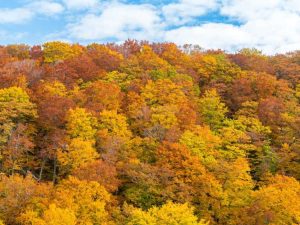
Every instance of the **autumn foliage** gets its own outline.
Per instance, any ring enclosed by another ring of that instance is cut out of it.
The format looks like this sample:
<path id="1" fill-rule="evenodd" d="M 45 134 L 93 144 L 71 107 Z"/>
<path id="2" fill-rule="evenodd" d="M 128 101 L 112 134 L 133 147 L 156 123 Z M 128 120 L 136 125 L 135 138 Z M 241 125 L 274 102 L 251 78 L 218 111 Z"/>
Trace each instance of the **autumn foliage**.
<path id="1" fill-rule="evenodd" d="M 85 46 L 55 41 L 46 43 L 41 46 L 13 45 L 0 46 L 0 224 L 13 225 L 204 225 L 212 224 L 235 225 L 291 225 L 300 224 L 300 56 L 298 51 L 281 55 L 267 56 L 255 49 L 244 49 L 234 54 L 228 54 L 222 51 L 204 51 L 189 44 L 181 47 L 171 43 L 152 43 L 129 40 L 121 44 L 92 44 Z"/>

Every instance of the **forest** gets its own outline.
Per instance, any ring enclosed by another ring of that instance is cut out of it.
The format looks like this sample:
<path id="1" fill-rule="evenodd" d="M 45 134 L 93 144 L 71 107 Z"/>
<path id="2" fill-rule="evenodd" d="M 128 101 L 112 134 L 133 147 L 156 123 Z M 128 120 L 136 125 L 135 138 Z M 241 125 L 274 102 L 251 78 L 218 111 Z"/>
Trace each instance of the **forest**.
<path id="1" fill-rule="evenodd" d="M 221 50 L 206 50 L 194 45 L 178 46 L 172 43 L 152 43 L 145 41 L 128 40 L 121 44 L 114 43 L 81 45 L 52 40 L 41 45 L 12 44 L 0 47 L 0 225 L 13 225 L 218 225 L 295 225 L 300 223 L 300 50 L 284 54 L 266 55 L 256 49 L 246 48 L 232 54 Z"/>

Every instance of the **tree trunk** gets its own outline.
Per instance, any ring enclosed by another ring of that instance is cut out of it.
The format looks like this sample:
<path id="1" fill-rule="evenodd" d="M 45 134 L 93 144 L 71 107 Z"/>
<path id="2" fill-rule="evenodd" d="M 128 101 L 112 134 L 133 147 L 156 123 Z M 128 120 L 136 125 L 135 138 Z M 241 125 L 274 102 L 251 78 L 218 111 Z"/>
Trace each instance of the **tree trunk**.
<path id="1" fill-rule="evenodd" d="M 54 159 L 54 163 L 53 174 L 53 181 L 52 179 L 53 183 L 54 185 L 56 181 L 56 175 L 57 165 L 57 161 L 58 160 Z"/>
<path id="2" fill-rule="evenodd" d="M 46 161 L 46 159 L 43 159 L 43 160 L 40 171 L 39 176 L 39 180 L 38 178 L 39 182 L 42 178 L 42 176 L 44 168 Z"/>

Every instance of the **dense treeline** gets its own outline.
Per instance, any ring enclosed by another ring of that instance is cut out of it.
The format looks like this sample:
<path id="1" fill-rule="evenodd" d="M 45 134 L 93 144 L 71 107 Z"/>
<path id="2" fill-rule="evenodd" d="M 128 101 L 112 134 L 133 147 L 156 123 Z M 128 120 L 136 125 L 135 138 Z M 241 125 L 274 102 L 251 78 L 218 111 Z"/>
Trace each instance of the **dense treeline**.
<path id="1" fill-rule="evenodd" d="M 47 42 L 43 46 L 11 45 L 0 47 L 0 218 L 3 224 L 60 225 L 122 224 L 135 225 L 202 225 L 206 224 L 255 225 L 269 224 L 278 225 L 300 224 L 300 51 L 281 55 L 267 56 L 254 49 L 244 49 L 235 54 L 227 54 L 222 51 L 204 51 L 196 46 L 186 45 L 180 48 L 173 43 L 151 43 L 128 40 L 123 44 L 92 44 L 85 46 L 60 42 Z"/>

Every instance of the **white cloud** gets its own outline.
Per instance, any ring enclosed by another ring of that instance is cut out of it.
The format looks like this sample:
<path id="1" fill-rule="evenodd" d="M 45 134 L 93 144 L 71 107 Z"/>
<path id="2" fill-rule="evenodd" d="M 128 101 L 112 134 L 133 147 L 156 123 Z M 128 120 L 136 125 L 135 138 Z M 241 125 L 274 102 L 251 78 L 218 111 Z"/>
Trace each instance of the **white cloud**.
<path id="1" fill-rule="evenodd" d="M 30 10 L 36 14 L 40 14 L 50 16 L 63 12 L 64 8 L 62 5 L 56 2 L 46 1 L 36 1 L 26 6 L 26 7 L 30 9 Z"/>
<path id="2" fill-rule="evenodd" d="M 144 4 L 145 5 L 133 5 L 117 3 L 112 3 L 103 8 L 100 15 L 92 14 L 85 15 L 79 22 L 69 25 L 69 31 L 72 37 L 84 40 L 103 40 L 113 38 L 113 39 L 122 40 L 126 39 L 130 37 L 138 39 L 159 39 L 162 28 L 162 22 L 157 12 L 153 6 Z"/>
<path id="3" fill-rule="evenodd" d="M 242 46 L 246 45 L 246 43 L 250 41 L 250 37 L 240 28 L 230 24 L 214 23 L 209 23 L 201 26 L 183 27 L 176 29 L 171 30 L 166 32 L 165 38 L 167 41 L 171 41 L 180 44 L 187 44 L 185 43 L 194 44 L 198 44 L 202 47 L 208 49 L 212 48 L 215 49 L 223 49 L 228 50 L 240 48 Z"/>
<path id="4" fill-rule="evenodd" d="M 210 11 L 213 10 L 217 9 L 218 5 L 218 4 L 217 0 L 181 0 L 177 3 L 171 3 L 167 5 L 166 5 L 162 8 L 162 12 L 167 22 L 168 23 L 174 25 L 181 25 L 191 21 L 192 20 L 196 17 L 198 17 L 205 14 Z"/>
<path id="5" fill-rule="evenodd" d="M 9 23 L 14 24 L 19 24 L 27 22 L 31 20 L 37 15 L 41 15 L 52 16 L 56 14 L 60 13 L 64 10 L 63 6 L 58 3 L 50 1 L 44 0 L 46 1 L 31 1 L 30 3 L 19 8 L 0 8 L 0 24 L 5 24 Z"/>
<path id="6" fill-rule="evenodd" d="M 250 20 L 239 26 L 230 24 L 212 23 L 206 24 L 199 26 L 183 27 L 166 32 L 166 36 L 165 37 L 167 41 L 172 41 L 181 44 L 187 43 L 198 44 L 205 48 L 220 48 L 229 51 L 234 51 L 246 47 L 255 47 L 262 50 L 265 53 L 269 54 L 278 53 L 282 53 L 300 48 L 300 15 L 293 13 L 289 13 L 285 11 L 276 10 L 271 13 L 268 18 L 258 18 Z"/>
<path id="7" fill-rule="evenodd" d="M 1 44 L 11 44 L 16 42 L 23 43 L 22 39 L 27 36 L 27 33 L 15 32 L 8 32 L 4 30 L 0 30 L 0 38 Z"/>
<path id="8" fill-rule="evenodd" d="M 279 3 L 283 1 L 279 0 L 250 0 L 252 1 L 246 0 L 223 0 L 222 2 L 222 6 L 220 10 L 220 13 L 227 16 L 243 21 L 247 21 L 251 19 L 260 18 L 267 18 L 273 10 L 279 7 Z"/>
<path id="9" fill-rule="evenodd" d="M 267 53 L 281 52 L 290 51 L 290 46 L 300 45 L 300 16 L 296 14 L 278 10 L 273 12 L 268 18 L 264 19 L 254 19 L 249 21 L 242 26 L 242 29 L 246 31 L 253 41 L 247 45 L 257 46 L 263 50 Z"/>
<path id="10" fill-rule="evenodd" d="M 223 0 L 179 0 L 179 2 L 167 4 L 161 8 L 157 8 L 151 5 L 143 4 L 127 4 L 115 2 L 107 4 L 101 8 L 99 7 L 100 14 L 95 14 L 89 13 L 84 16 L 76 23 L 69 25 L 68 30 L 71 38 L 84 41 L 93 40 L 97 40 L 104 41 L 110 39 L 121 41 L 128 38 L 143 39 L 154 41 L 170 41 L 180 44 L 190 43 L 199 45 L 205 48 L 223 49 L 231 52 L 246 47 L 255 47 L 262 50 L 268 54 L 290 51 L 297 47 L 300 48 L 300 1 L 294 0 Z M 220 23 L 209 23 L 190 25 L 194 19 L 211 11 L 219 11 L 220 14 L 228 17 L 230 21 L 238 20 L 241 25 Z"/>
<path id="11" fill-rule="evenodd" d="M 298 0 L 250 0 L 252 1 L 246 0 L 222 0 L 222 6 L 220 9 L 221 14 L 238 19 L 245 22 L 250 20 L 257 19 L 268 19 L 273 13 L 278 11 L 282 12 L 295 13 L 300 13 L 300 1 Z"/>
<path id="12" fill-rule="evenodd" d="M 253 0 L 249 1 L 245 0 L 223 0 L 223 5 L 221 8 L 220 13 L 227 16 L 238 19 L 244 24 L 240 26 L 241 30 L 247 33 L 251 40 L 247 43 L 247 47 L 256 47 L 263 50 L 266 53 L 284 52 L 292 50 L 292 48 L 296 46 L 300 47 L 300 5 L 300 1 L 296 0 L 266 0 L 262 1 L 258 0 Z"/>
<path id="13" fill-rule="evenodd" d="M 72 9 L 77 10 L 84 9 L 92 7 L 94 7 L 98 4 L 98 0 L 63 0 L 63 2 L 67 7 L 68 9 Z"/>
<path id="14" fill-rule="evenodd" d="M 0 24 L 11 23 L 16 24 L 26 22 L 30 20 L 34 15 L 34 13 L 30 10 L 26 8 L 16 8 L 14 9 L 0 9 Z"/>
<path id="15" fill-rule="evenodd" d="M 198 44 L 205 48 L 221 48 L 231 52 L 244 47 L 255 47 L 262 50 L 266 53 L 276 53 L 300 49 L 300 0 L 174 0 L 170 3 L 166 3 L 154 4 L 158 1 L 146 1 L 151 4 L 129 3 L 129 0 L 24 0 L 23 7 L 11 9 L 0 9 L 0 24 L 10 23 L 15 24 L 29 21 L 38 16 L 51 16 L 62 14 L 61 19 L 67 24 L 65 30 L 57 30 L 54 37 L 64 39 L 83 42 L 96 41 L 122 41 L 128 38 L 143 39 L 153 41 L 172 41 L 179 44 L 189 43 Z M 219 23 L 201 21 L 201 16 L 205 16 L 206 20 L 210 19 L 209 13 L 213 13 L 213 18 L 219 19 Z M 221 21 L 220 15 L 226 17 L 226 23 Z"/>

